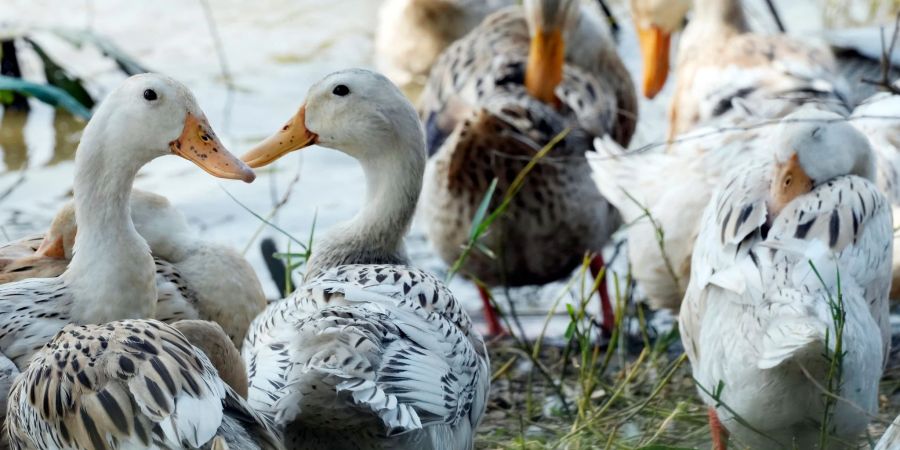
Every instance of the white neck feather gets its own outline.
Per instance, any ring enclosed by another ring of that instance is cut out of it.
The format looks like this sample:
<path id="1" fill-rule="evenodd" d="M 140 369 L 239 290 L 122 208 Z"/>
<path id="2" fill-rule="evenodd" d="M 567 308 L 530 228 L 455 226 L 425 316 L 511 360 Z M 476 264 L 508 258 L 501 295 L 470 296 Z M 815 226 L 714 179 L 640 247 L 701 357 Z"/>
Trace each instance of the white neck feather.
<path id="1" fill-rule="evenodd" d="M 349 263 L 372 264 L 407 264 L 403 239 L 410 226 L 421 190 L 425 166 L 424 139 L 419 123 L 414 122 L 415 131 L 398 131 L 382 143 L 374 142 L 369 144 L 381 154 L 372 154 L 375 150 L 354 152 L 358 155 L 366 177 L 367 187 L 366 201 L 361 211 L 352 219 L 326 235 L 314 250 L 307 273 L 311 275 L 335 265 Z"/>
<path id="2" fill-rule="evenodd" d="M 147 244 L 136 231 L 130 215 L 130 195 L 133 181 L 138 170 L 146 161 L 134 160 L 133 153 L 124 148 L 129 142 L 112 144 L 104 139 L 104 129 L 95 120 L 86 129 L 76 155 L 76 169 L 74 189 L 74 199 L 78 231 L 75 239 L 74 254 L 66 272 L 62 275 L 74 297 L 72 317 L 78 323 L 101 323 L 120 319 L 154 317 L 157 297 L 155 282 L 155 267 Z"/>
<path id="3" fill-rule="evenodd" d="M 719 33 L 724 29 L 740 33 L 749 32 L 749 27 L 740 0 L 694 0 L 694 14 L 689 24 L 689 28 L 702 29 L 705 34 Z"/>

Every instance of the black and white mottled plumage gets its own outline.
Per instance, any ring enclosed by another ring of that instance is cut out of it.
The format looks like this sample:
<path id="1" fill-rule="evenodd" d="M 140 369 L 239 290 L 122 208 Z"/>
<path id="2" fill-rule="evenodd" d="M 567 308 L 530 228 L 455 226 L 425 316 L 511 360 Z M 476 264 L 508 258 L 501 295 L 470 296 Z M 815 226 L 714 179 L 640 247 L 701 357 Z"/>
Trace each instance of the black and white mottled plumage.
<path id="1" fill-rule="evenodd" d="M 842 328 L 842 383 L 839 394 L 844 400 L 833 409 L 832 432 L 852 443 L 865 428 L 870 416 L 877 411 L 877 388 L 889 346 L 888 293 L 890 282 L 892 220 L 888 201 L 871 180 L 853 173 L 816 179 L 810 166 L 803 169 L 815 180 L 811 191 L 795 197 L 776 215 L 770 205 L 774 165 L 765 159 L 732 172 L 721 191 L 717 192 L 704 213 L 692 260 L 691 278 L 680 312 L 680 327 L 683 342 L 705 402 L 715 407 L 725 426 L 744 444 L 756 448 L 773 448 L 779 445 L 813 448 L 818 442 L 825 405 L 820 389 L 808 379 L 825 380 L 829 359 L 823 355 L 835 350 L 838 323 L 834 318 L 837 301 L 845 319 Z M 847 148 L 845 143 L 826 138 L 818 140 L 821 147 L 834 146 L 838 151 L 859 154 L 871 153 L 870 149 Z M 837 156 L 822 150 L 816 155 L 828 164 Z M 849 124 L 822 125 L 847 132 Z M 815 125 L 804 128 L 797 128 L 817 135 Z M 710 397 L 723 385 L 718 400 Z M 866 177 L 873 177 L 871 168 L 865 170 Z M 747 425 L 769 437 L 763 437 Z"/>
<path id="2" fill-rule="evenodd" d="M 472 448 L 472 435 L 485 409 L 489 383 L 489 362 L 481 336 L 472 327 L 471 321 L 445 285 L 425 272 L 405 266 L 387 265 L 350 265 L 331 268 L 297 290 L 292 296 L 270 306 L 254 323 L 242 350 L 250 377 L 249 399 L 253 407 L 273 417 L 284 430 L 287 448 L 353 448 L 456 449 Z"/>
<path id="3" fill-rule="evenodd" d="M 274 418 L 288 448 L 343 449 L 471 449 L 474 445 L 474 432 L 484 412 L 490 377 L 489 361 L 482 339 L 464 310 L 443 283 L 423 271 L 409 267 L 402 239 L 411 222 L 421 187 L 425 163 L 424 134 L 413 107 L 387 78 L 371 71 L 356 69 L 332 73 L 311 87 L 305 104 L 286 130 L 302 130 L 302 136 L 315 135 L 317 144 L 345 152 L 362 164 L 368 191 L 362 208 L 351 221 L 335 226 L 316 247 L 309 262 L 306 280 L 291 297 L 273 303 L 253 322 L 241 350 L 249 373 L 248 399 L 252 407 Z M 268 139 L 244 156 L 253 164 L 263 165 L 296 148 L 289 139 Z"/>
<path id="4" fill-rule="evenodd" d="M 251 409 L 244 400 L 222 381 L 205 354 L 193 346 L 175 329 L 161 322 L 150 320 L 127 320 L 100 325 L 68 325 L 45 347 L 37 353 L 12 388 L 7 413 L 7 433 L 12 449 L 51 449 L 68 448 L 117 449 L 210 448 L 214 437 L 218 436 L 233 449 L 281 449 L 281 445 L 268 420 Z"/>
<path id="5" fill-rule="evenodd" d="M 567 127 L 572 131 L 534 167 L 506 213 L 482 241 L 503 263 L 474 251 L 467 259 L 465 269 L 486 283 L 517 285 L 543 283 L 562 278 L 581 262 L 584 251 L 599 251 L 619 222 L 616 214 L 593 185 L 584 155 L 593 137 L 609 134 L 624 146 L 629 143 L 638 116 L 633 82 L 616 53 L 615 46 L 596 6 L 567 1 L 531 1 L 533 12 L 519 6 L 503 9 L 486 18 L 481 25 L 448 48 L 435 64 L 418 107 L 426 129 L 429 158 L 422 207 L 429 237 L 445 262 L 455 261 L 468 237 L 473 218 L 493 179 L 498 179 L 497 192 L 504 192 L 532 157 Z M 566 52 L 561 81 L 554 91 L 559 104 L 547 104 L 531 96 L 524 86 L 531 38 L 526 16 L 562 15 L 568 6 L 573 12 L 563 31 Z M 493 207 L 499 203 L 499 196 L 495 196 Z"/>

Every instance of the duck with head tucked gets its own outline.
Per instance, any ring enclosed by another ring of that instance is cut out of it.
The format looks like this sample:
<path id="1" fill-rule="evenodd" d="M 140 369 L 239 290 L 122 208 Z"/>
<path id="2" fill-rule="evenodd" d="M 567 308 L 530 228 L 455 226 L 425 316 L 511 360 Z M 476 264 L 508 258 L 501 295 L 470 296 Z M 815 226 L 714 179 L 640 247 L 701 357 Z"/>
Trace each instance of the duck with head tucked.
<path id="1" fill-rule="evenodd" d="M 249 401 L 254 408 L 275 418 L 276 424 L 283 429 L 286 448 L 347 449 L 473 449 L 474 433 L 485 409 L 490 377 L 489 361 L 482 338 L 449 289 L 432 275 L 410 266 L 402 240 L 412 220 L 421 187 L 425 164 L 424 135 L 414 109 L 394 84 L 380 74 L 358 69 L 335 72 L 312 86 L 300 111 L 275 134 L 242 157 L 252 167 L 261 167 L 289 152 L 313 145 L 336 149 L 360 161 L 366 178 L 367 192 L 361 211 L 347 223 L 336 226 L 315 246 L 303 284 L 290 297 L 272 304 L 253 322 L 242 350 L 250 374 Z"/>
<path id="2" fill-rule="evenodd" d="M 772 138 L 770 158 L 735 171 L 707 207 L 694 251 L 690 280 L 679 317 L 679 330 L 703 399 L 709 406 L 715 449 L 725 448 L 720 424 L 751 448 L 820 448 L 822 427 L 828 426 L 829 448 L 854 448 L 878 406 L 878 387 L 889 348 L 888 292 L 891 280 L 891 210 L 886 198 L 875 185 L 875 159 L 867 139 L 837 114 L 804 109 L 788 116 Z M 827 402 L 821 387 L 834 360 L 840 365 L 840 383 L 835 394 L 841 398 L 832 407 L 827 425 L 822 423 Z"/>
<path id="3" fill-rule="evenodd" d="M 48 342 L 67 324 L 93 324 L 132 318 L 153 318 L 159 313 L 155 266 L 146 242 L 136 231 L 129 212 L 131 186 L 138 171 L 143 165 L 160 156 L 175 154 L 188 159 L 216 177 L 239 179 L 249 182 L 255 178 L 252 170 L 226 150 L 216 137 L 189 90 L 174 80 L 160 75 L 146 74 L 129 78 L 105 99 L 85 129 L 75 160 L 74 202 L 78 229 L 71 261 L 63 274 L 54 278 L 33 278 L 0 285 L 0 351 L 21 369 L 27 366 L 33 354 Z"/>
<path id="4" fill-rule="evenodd" d="M 621 145 L 628 146 L 637 119 L 637 100 L 631 79 L 620 58 L 598 5 L 572 0 L 526 0 L 522 6 L 513 6 L 494 13 L 468 35 L 448 48 L 435 64 L 421 99 L 420 114 L 426 126 L 429 160 L 422 205 L 428 236 L 443 259 L 450 265 L 458 259 L 470 236 L 474 217 L 493 180 L 498 179 L 497 192 L 505 192 L 521 170 L 546 145 L 567 129 L 572 130 L 533 168 L 507 210 L 480 242 L 489 252 L 470 252 L 461 271 L 487 284 L 516 286 L 542 284 L 568 276 L 583 260 L 585 252 L 598 253 L 619 224 L 619 217 L 594 186 L 585 156 L 593 138 L 609 134 Z M 481 291 L 491 334 L 500 334 L 503 329 L 492 314 L 486 291 Z M 604 327 L 612 326 L 612 311 L 604 295 Z M 603 262 L 597 257 L 591 267 L 598 272 Z M 501 196 L 497 195 L 491 205 L 496 208 Z"/>

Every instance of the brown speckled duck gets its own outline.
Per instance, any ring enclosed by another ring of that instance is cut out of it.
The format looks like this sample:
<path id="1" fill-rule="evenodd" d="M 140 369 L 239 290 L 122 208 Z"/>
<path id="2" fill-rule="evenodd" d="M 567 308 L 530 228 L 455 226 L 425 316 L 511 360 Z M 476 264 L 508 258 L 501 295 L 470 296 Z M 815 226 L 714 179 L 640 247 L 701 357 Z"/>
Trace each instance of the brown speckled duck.
<path id="1" fill-rule="evenodd" d="M 454 263 L 468 239 L 473 217 L 494 178 L 498 180 L 497 192 L 504 192 L 518 173 L 539 150 L 567 128 L 572 131 L 534 168 L 506 213 L 481 242 L 496 255 L 496 260 L 480 252 L 471 252 L 462 271 L 489 285 L 520 285 L 541 284 L 565 277 L 580 264 L 586 251 L 598 253 L 619 223 L 618 215 L 596 190 L 584 155 L 593 137 L 609 135 L 626 147 L 635 129 L 637 106 L 633 84 L 618 55 L 599 8 L 573 0 L 526 0 L 523 6 L 510 7 L 494 13 L 468 35 L 447 49 L 434 67 L 421 99 L 420 114 L 425 123 L 430 157 L 422 201 L 428 236 L 445 262 Z M 498 333 L 502 330 L 491 311 L 485 292 L 481 291 L 491 332 Z M 596 260 L 593 268 L 599 270 L 602 261 Z M 611 315 L 608 304 L 603 309 Z"/>

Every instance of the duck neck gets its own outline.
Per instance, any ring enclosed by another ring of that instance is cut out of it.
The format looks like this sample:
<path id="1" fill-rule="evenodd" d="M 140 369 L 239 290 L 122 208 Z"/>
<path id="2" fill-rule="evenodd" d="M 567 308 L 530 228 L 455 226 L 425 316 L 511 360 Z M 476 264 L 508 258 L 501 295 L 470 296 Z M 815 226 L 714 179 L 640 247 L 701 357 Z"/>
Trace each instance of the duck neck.
<path id="1" fill-rule="evenodd" d="M 390 151 L 390 155 L 399 155 L 395 159 L 385 155 L 359 158 L 366 177 L 367 192 L 365 203 L 362 209 L 352 220 L 337 228 L 323 239 L 310 261 L 308 273 L 311 275 L 340 264 L 408 264 L 403 239 L 411 224 L 421 189 L 425 166 L 424 143 L 420 135 L 416 142 L 393 143 L 407 147 Z"/>
<path id="2" fill-rule="evenodd" d="M 723 29 L 740 33 L 749 32 L 749 27 L 740 0 L 695 0 L 694 15 L 691 23 L 695 23 L 707 30 L 711 33 L 715 33 Z"/>
<path id="3" fill-rule="evenodd" d="M 155 266 L 146 243 L 136 231 L 130 215 L 130 197 L 132 185 L 137 172 L 144 162 L 120 156 L 129 154 L 128 149 L 110 145 L 87 129 L 76 154 L 74 196 L 77 231 L 72 259 L 63 277 L 73 294 L 72 319 L 79 323 L 101 323 L 120 319 L 153 317 L 157 298 L 155 283 Z"/>

